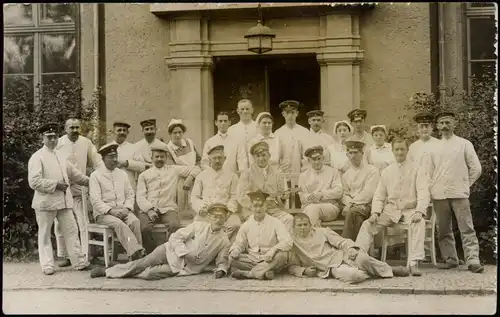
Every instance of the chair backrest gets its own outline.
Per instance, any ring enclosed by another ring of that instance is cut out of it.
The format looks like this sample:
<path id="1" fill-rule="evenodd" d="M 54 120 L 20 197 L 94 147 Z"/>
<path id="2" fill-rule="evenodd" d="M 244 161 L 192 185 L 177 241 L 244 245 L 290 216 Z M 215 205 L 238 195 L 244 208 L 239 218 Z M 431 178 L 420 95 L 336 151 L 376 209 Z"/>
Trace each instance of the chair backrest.
<path id="1" fill-rule="evenodd" d="M 95 223 L 95 220 L 93 214 L 91 205 L 88 203 L 89 201 L 88 189 L 86 187 L 82 187 L 82 208 L 84 211 L 84 215 L 86 223 Z"/>
<path id="2" fill-rule="evenodd" d="M 298 180 L 301 173 L 280 173 L 279 177 L 283 179 L 282 181 L 285 185 L 285 190 L 288 191 L 289 195 L 287 207 L 289 213 L 295 213 L 300 212 L 300 208 L 296 202 L 297 194 L 299 189 L 298 184 Z"/>

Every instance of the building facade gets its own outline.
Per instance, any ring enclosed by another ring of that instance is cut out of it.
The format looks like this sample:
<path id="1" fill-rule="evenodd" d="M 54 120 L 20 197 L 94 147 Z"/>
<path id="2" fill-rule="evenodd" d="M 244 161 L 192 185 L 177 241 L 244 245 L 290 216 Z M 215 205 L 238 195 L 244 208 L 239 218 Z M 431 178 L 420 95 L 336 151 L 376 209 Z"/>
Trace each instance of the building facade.
<path id="1" fill-rule="evenodd" d="M 63 80 L 71 76 L 82 76 L 85 97 L 89 98 L 96 86 L 102 86 L 104 94 L 100 106 L 100 116 L 109 128 L 114 120 L 125 120 L 132 124 L 130 139 L 134 142 L 141 137 L 140 120 L 157 118 L 161 138 L 168 139 L 166 127 L 171 118 L 183 118 L 188 128 L 188 135 L 200 149 L 204 141 L 214 134 L 214 116 L 219 111 L 233 111 L 239 99 L 248 98 L 253 102 L 257 112 L 268 111 L 275 115 L 277 129 L 283 122 L 277 105 L 287 99 L 299 100 L 303 105 L 299 117 L 299 123 L 306 124 L 305 112 L 316 108 L 325 111 L 329 133 L 335 121 L 345 119 L 347 112 L 357 107 L 368 110 L 367 124 L 392 124 L 403 114 L 410 97 L 417 92 L 445 91 L 454 82 L 467 90 L 471 76 L 481 74 L 484 65 L 495 65 L 495 5 L 491 3 L 460 3 L 430 4 L 426 3 L 361 5 L 324 5 L 317 3 L 284 3 L 262 4 L 262 15 L 265 24 L 276 33 L 272 51 L 261 55 L 249 52 L 244 36 L 249 28 L 257 24 L 257 4 L 201 4 L 173 3 L 141 4 L 14 4 L 4 5 L 4 71 L 4 86 L 21 82 L 29 89 L 48 79 Z"/>

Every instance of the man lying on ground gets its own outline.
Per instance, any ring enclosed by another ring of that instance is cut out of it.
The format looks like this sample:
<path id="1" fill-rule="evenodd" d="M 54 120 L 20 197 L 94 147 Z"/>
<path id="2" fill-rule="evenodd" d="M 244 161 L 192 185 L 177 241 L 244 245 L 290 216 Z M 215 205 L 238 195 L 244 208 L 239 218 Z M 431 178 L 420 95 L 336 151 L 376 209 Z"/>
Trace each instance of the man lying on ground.
<path id="1" fill-rule="evenodd" d="M 331 276 L 344 282 L 353 283 L 361 282 L 371 277 L 376 277 L 389 278 L 395 276 L 409 276 L 408 270 L 404 267 L 393 267 L 370 256 L 356 245 L 352 240 L 343 238 L 331 229 L 318 227 L 312 227 L 309 217 L 303 213 L 299 213 L 294 216 L 294 224 L 293 237 L 294 245 L 290 253 L 290 261 L 288 266 L 288 270 L 290 274 L 300 277 L 314 277 L 327 278 Z"/>
<path id="2" fill-rule="evenodd" d="M 124 278 L 136 277 L 148 280 L 162 279 L 167 277 L 192 275 L 202 273 L 209 263 L 216 259 L 215 278 L 220 278 L 226 275 L 228 268 L 228 253 L 230 245 L 229 239 L 222 229 L 230 212 L 225 205 L 216 203 L 208 207 L 209 222 L 196 221 L 184 228 L 178 230 L 170 236 L 169 241 L 155 248 L 153 252 L 141 259 L 123 264 L 117 264 L 107 269 L 103 267 L 96 268 L 91 271 L 91 277 Z"/>

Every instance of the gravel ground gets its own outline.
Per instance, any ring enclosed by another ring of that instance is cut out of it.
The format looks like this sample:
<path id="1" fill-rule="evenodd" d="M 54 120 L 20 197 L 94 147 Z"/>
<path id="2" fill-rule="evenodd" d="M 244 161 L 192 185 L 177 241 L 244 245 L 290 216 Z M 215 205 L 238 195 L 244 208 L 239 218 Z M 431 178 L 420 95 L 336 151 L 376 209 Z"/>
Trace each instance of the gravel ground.
<path id="1" fill-rule="evenodd" d="M 88 272 L 77 272 L 67 268 L 58 270 L 53 276 L 46 276 L 42 274 L 38 263 L 4 263 L 3 278 L 3 290 L 30 289 L 68 289 L 91 290 L 158 290 L 181 291 L 240 291 L 263 292 L 320 291 L 351 292 L 372 292 L 406 294 L 496 294 L 497 274 L 496 266 L 486 266 L 484 274 L 475 274 L 467 271 L 465 266 L 455 270 L 439 270 L 435 268 L 422 268 L 423 276 L 387 279 L 375 279 L 366 281 L 357 285 L 347 285 L 335 279 L 319 279 L 299 278 L 288 275 L 278 277 L 272 281 L 238 280 L 227 278 L 215 280 L 211 274 L 207 273 L 195 276 L 177 277 L 156 281 L 146 281 L 138 279 L 109 279 L 103 278 L 91 279 Z"/>
<path id="2" fill-rule="evenodd" d="M 28 291 L 3 291 L 3 312 L 7 314 L 153 314 L 161 314 L 426 314 L 430 315 L 495 314 L 497 300 L 495 295 L 481 296 L 439 295 L 360 294 L 295 292 L 283 293 L 227 292 L 201 292 L 197 291 L 183 292 L 138 291 L 128 292 L 32 290 Z"/>

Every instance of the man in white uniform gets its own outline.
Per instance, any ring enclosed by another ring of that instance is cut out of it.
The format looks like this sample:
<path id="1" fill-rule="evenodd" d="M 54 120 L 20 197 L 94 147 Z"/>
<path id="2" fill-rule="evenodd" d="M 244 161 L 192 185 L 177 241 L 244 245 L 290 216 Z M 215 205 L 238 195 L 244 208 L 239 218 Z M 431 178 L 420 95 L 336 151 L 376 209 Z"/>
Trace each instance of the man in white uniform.
<path id="1" fill-rule="evenodd" d="M 365 150 L 374 143 L 372 135 L 364 130 L 365 126 L 365 122 L 367 115 L 366 110 L 359 109 L 355 109 L 350 111 L 347 115 L 350 120 L 351 124 L 353 127 L 353 133 L 349 140 L 363 142 L 365 145 Z"/>
<path id="2" fill-rule="evenodd" d="M 113 122 L 113 131 L 115 136 L 115 140 L 109 144 L 118 144 L 118 167 L 127 173 L 131 185 L 134 191 L 136 190 L 136 174 L 141 172 L 143 168 L 142 163 L 133 159 L 135 151 L 135 145 L 131 143 L 126 140 L 129 133 L 130 124 L 123 122 Z"/>
<path id="3" fill-rule="evenodd" d="M 217 130 L 217 134 L 208 139 L 205 143 L 202 153 L 201 165 L 202 169 L 206 169 L 210 166 L 209 159 L 208 151 L 219 145 L 223 145 L 226 158 L 223 168 L 227 170 L 232 173 L 237 173 L 237 152 L 237 144 L 235 143 L 233 135 L 229 135 L 228 130 L 230 124 L 229 115 L 227 112 L 220 112 L 217 116 L 215 123 Z"/>
<path id="4" fill-rule="evenodd" d="M 139 175 L 136 194 L 137 202 L 140 212 L 137 214 L 141 224 L 141 230 L 145 248 L 148 253 L 154 250 L 157 244 L 153 237 L 152 231 L 154 224 L 159 223 L 166 225 L 170 233 L 174 232 L 180 227 L 179 208 L 177 202 L 177 185 L 181 177 L 194 179 L 200 171 L 199 166 L 189 166 L 166 164 L 169 159 L 171 160 L 169 149 L 165 143 L 159 141 L 151 146 L 153 161 L 153 166 Z"/>
<path id="5" fill-rule="evenodd" d="M 194 221 L 207 221 L 207 207 L 215 203 L 221 203 L 227 206 L 231 213 L 228 218 L 225 224 L 224 229 L 230 239 L 236 234 L 240 226 L 241 222 L 236 196 L 238 179 L 235 173 L 223 168 L 225 161 L 225 157 L 224 153 L 225 147 L 222 145 L 219 145 L 207 150 L 210 165 L 197 175 L 191 194 L 191 200 L 193 208 L 197 215 Z"/>
<path id="6" fill-rule="evenodd" d="M 434 117 L 431 113 L 421 112 L 414 116 L 414 119 L 417 123 L 417 130 L 419 137 L 419 139 L 410 145 L 407 159 L 412 161 L 419 165 L 423 164 L 422 163 L 422 159 L 425 155 L 431 151 L 436 150 L 439 144 L 439 140 L 431 135 L 433 127 Z"/>
<path id="7" fill-rule="evenodd" d="M 156 126 L 156 119 L 148 119 L 140 122 L 144 136 L 141 140 L 134 144 L 135 148 L 135 152 L 133 158 L 136 161 L 140 162 L 141 166 L 140 172 L 136 174 L 136 178 L 144 171 L 149 168 L 153 165 L 152 160 L 152 155 L 151 151 L 150 146 L 157 143 L 162 141 L 156 138 L 157 129 Z"/>
<path id="8" fill-rule="evenodd" d="M 270 280 L 274 278 L 275 274 L 285 269 L 287 263 L 288 255 L 293 243 L 289 233 L 284 224 L 279 220 L 267 214 L 267 206 L 266 201 L 268 194 L 258 191 L 247 194 L 251 201 L 251 207 L 253 215 L 241 226 L 234 243 L 231 247 L 229 253 L 230 268 L 232 273 L 231 276 L 237 279 L 265 279 Z"/>
<path id="9" fill-rule="evenodd" d="M 89 175 L 87 168 L 97 169 L 103 166 L 102 160 L 91 140 L 81 135 L 81 121 L 75 118 L 69 118 L 65 124 L 66 135 L 60 137 L 56 148 L 60 153 L 66 157 L 68 161 L 78 168 L 81 173 Z M 79 230 L 79 234 L 83 253 L 88 256 L 87 226 L 88 220 L 87 210 L 83 210 L 83 199 L 88 199 L 87 197 L 83 198 L 82 194 L 83 187 L 73 183 L 70 188 L 73 196 L 73 212 L 76 219 Z M 66 267 L 71 265 L 65 245 L 66 245 L 56 217 L 54 228 L 56 238 L 57 252 L 58 257 L 65 259 L 58 265 L 61 267 Z"/>
<path id="10" fill-rule="evenodd" d="M 325 149 L 321 146 L 317 146 L 309 148 L 304 152 L 309 161 L 310 167 L 299 176 L 299 196 L 301 200 L 304 213 L 308 215 L 313 226 L 317 227 L 321 227 L 321 221 L 332 221 L 336 219 L 340 213 L 340 201 L 343 193 L 341 176 L 337 170 L 323 164 L 324 159 L 323 154 Z"/>
<path id="11" fill-rule="evenodd" d="M 131 260 L 135 260 L 144 257 L 144 250 L 142 246 L 142 239 L 139 220 L 133 213 L 135 195 L 129 181 L 128 176 L 125 172 L 118 168 L 118 161 L 117 144 L 109 144 L 102 147 L 99 152 L 103 158 L 105 167 L 98 169 L 91 174 L 89 183 L 90 191 L 90 198 L 96 223 L 111 227 Z"/>
<path id="12" fill-rule="evenodd" d="M 69 187 L 70 183 L 76 183 L 83 186 L 88 186 L 88 178 L 66 159 L 65 155 L 54 149 L 58 143 L 57 134 L 58 128 L 56 123 L 50 123 L 42 126 L 39 131 L 43 136 L 43 147 L 32 155 L 28 163 L 28 176 L 29 186 L 35 191 L 31 207 L 35 210 L 38 227 L 38 251 L 42 272 L 47 275 L 54 275 L 54 263 L 51 239 L 51 229 L 55 219 L 58 219 L 65 246 L 74 268 L 78 270 L 86 269 L 89 265 L 83 252 L 78 237 L 78 227 L 72 210 L 73 206 L 73 199 Z"/>
<path id="13" fill-rule="evenodd" d="M 383 170 L 372 201 L 371 217 L 364 221 L 357 237 L 356 242 L 364 251 L 368 252 L 373 242 L 373 237 L 386 228 L 400 222 L 410 224 L 412 232 L 412 245 L 407 246 L 412 250 L 411 254 L 410 273 L 415 276 L 421 276 L 418 266 L 420 261 L 424 260 L 425 221 L 424 219 L 430 199 L 428 179 L 424 169 L 413 162 L 406 159 L 408 150 L 407 140 L 397 138 L 392 141 L 392 149 L 396 161 Z"/>
<path id="14" fill-rule="evenodd" d="M 237 112 L 241 120 L 236 124 L 229 127 L 228 132 L 229 136 L 234 136 L 234 138 L 231 142 L 235 144 L 235 150 L 237 154 L 237 172 L 240 173 L 244 170 L 248 169 L 249 165 L 249 155 L 247 147 L 248 142 L 258 133 L 257 123 L 252 118 L 254 110 L 253 106 L 250 100 L 246 99 L 243 99 L 238 102 L 237 108 Z"/>
<path id="15" fill-rule="evenodd" d="M 287 100 L 279 104 L 282 114 L 285 119 L 285 124 L 274 132 L 276 136 L 278 136 L 283 143 L 284 150 L 283 157 L 283 162 L 281 166 L 284 173 L 300 173 L 307 162 L 303 156 L 304 151 L 311 146 L 320 145 L 312 133 L 304 127 L 296 123 L 296 119 L 299 114 L 299 101 Z"/>
<path id="16" fill-rule="evenodd" d="M 437 127 L 441 133 L 442 137 L 438 145 L 439 150 L 430 152 L 426 162 L 431 180 L 430 191 L 439 230 L 438 238 L 441 253 L 446 262 L 442 269 L 456 268 L 459 264 L 452 227 L 452 217 L 455 215 L 462 239 L 462 244 L 468 268 L 471 272 L 482 273 L 484 269 L 479 260 L 479 246 L 473 222 L 469 200 L 470 188 L 480 176 L 482 170 L 480 162 L 471 142 L 454 134 L 454 130 L 456 123 L 456 115 L 452 112 L 443 112 L 436 115 Z"/>
<path id="17" fill-rule="evenodd" d="M 310 126 L 310 130 L 311 134 L 317 136 L 319 144 L 323 146 L 324 152 L 323 151 L 324 163 L 326 165 L 330 165 L 331 163 L 329 147 L 334 141 L 333 137 L 327 133 L 323 131 L 323 125 L 325 122 L 324 116 L 324 112 L 320 110 L 314 110 L 307 113 L 308 118 L 308 122 Z"/>

